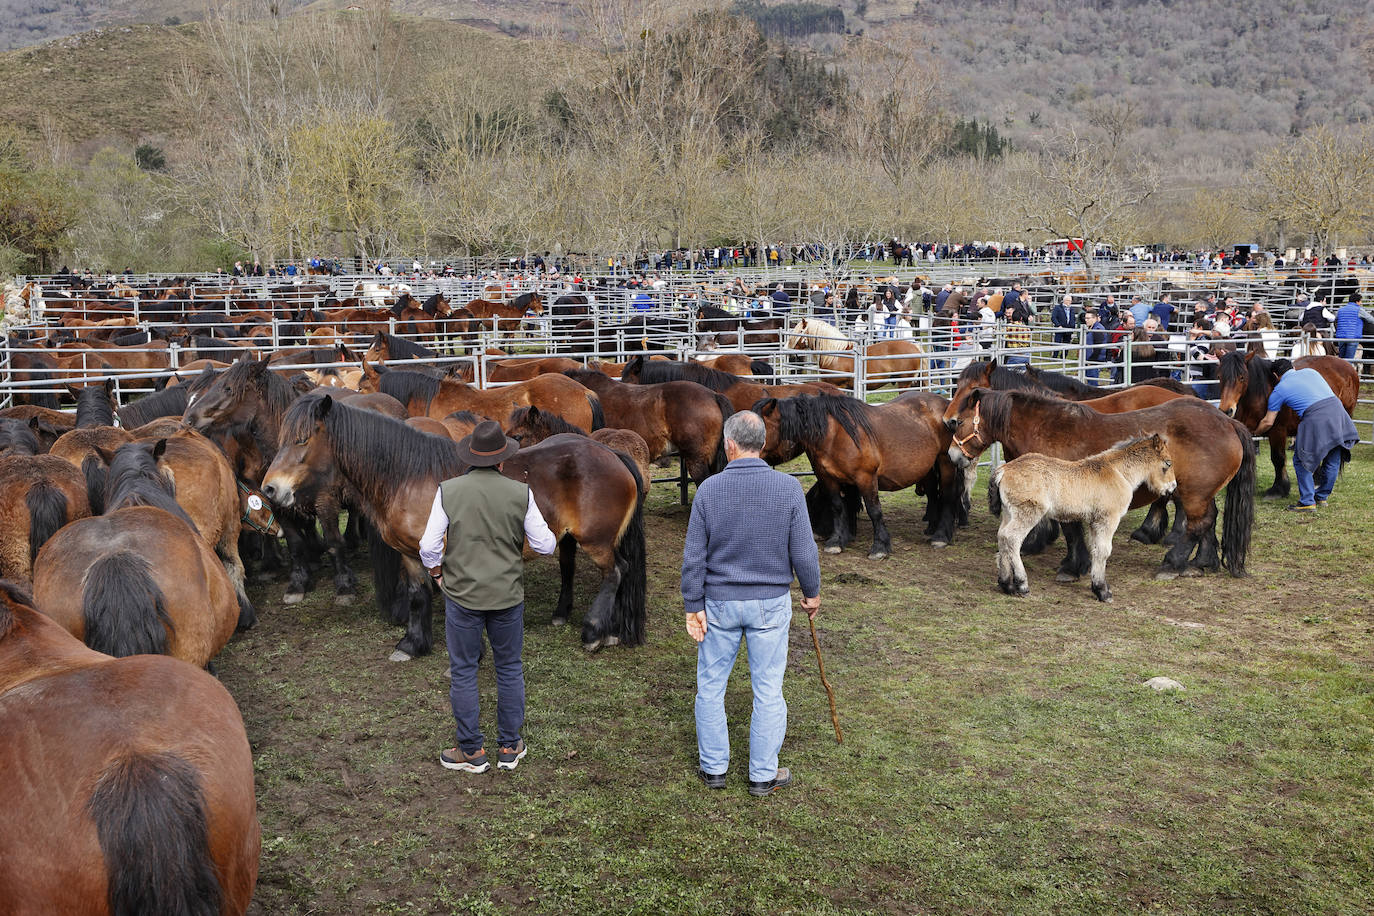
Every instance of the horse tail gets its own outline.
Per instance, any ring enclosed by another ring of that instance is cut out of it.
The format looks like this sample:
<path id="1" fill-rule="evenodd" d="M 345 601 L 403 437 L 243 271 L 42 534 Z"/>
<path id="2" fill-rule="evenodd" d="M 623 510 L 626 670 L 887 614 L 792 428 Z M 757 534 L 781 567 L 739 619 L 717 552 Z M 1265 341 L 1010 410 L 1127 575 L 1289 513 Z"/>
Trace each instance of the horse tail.
<path id="1" fill-rule="evenodd" d="M 644 643 L 647 620 L 646 599 L 646 542 L 643 507 L 645 497 L 643 480 L 632 458 L 616 450 L 616 455 L 630 472 L 635 482 L 636 490 L 636 504 L 632 514 L 615 547 L 615 565 L 621 568 L 621 579 L 615 595 L 610 626 L 623 645 L 634 646 Z"/>
<path id="2" fill-rule="evenodd" d="M 989 478 L 988 489 L 988 502 L 989 512 L 995 516 L 1000 516 L 1002 509 L 1002 501 L 1000 491 L 1000 482 L 1004 465 L 999 465 L 992 473 Z"/>
<path id="3" fill-rule="evenodd" d="M 761 359 L 755 358 L 750 361 L 750 371 L 752 376 L 757 377 L 771 377 L 775 375 L 775 370 L 769 363 Z"/>
<path id="4" fill-rule="evenodd" d="M 166 654 L 168 630 L 176 629 L 166 611 L 164 597 L 154 580 L 147 559 L 128 551 L 120 551 L 100 558 L 87 569 L 82 588 L 82 603 L 86 645 L 95 650 L 116 657 L 142 654 Z"/>
<path id="5" fill-rule="evenodd" d="M 592 421 L 591 426 L 588 432 L 592 432 L 604 428 L 605 424 L 604 411 L 599 398 L 596 393 L 588 391 L 587 399 L 591 407 L 592 413 Z"/>
<path id="6" fill-rule="evenodd" d="M 1241 443 L 1243 454 L 1240 467 L 1227 485 L 1222 542 L 1222 562 L 1233 577 L 1246 577 L 1245 567 L 1254 519 L 1254 504 L 1256 452 L 1251 432 L 1237 421 L 1232 420 L 1233 431 Z"/>
<path id="7" fill-rule="evenodd" d="M 102 772 L 86 805 L 95 825 L 108 877 L 108 905 L 112 916 L 132 916 L 155 913 L 170 916 L 217 916 L 222 910 L 223 892 L 211 854 L 205 794 L 199 774 L 186 760 L 168 753 L 139 753 L 112 760 Z"/>
<path id="8" fill-rule="evenodd" d="M 65 494 L 48 480 L 40 480 L 31 487 L 25 498 L 30 517 L 29 536 L 31 567 L 41 547 L 68 521 L 68 503 Z"/>
<path id="9" fill-rule="evenodd" d="M 367 533 L 369 561 L 373 571 L 374 590 L 377 606 L 384 619 L 393 623 L 405 623 L 408 616 L 408 609 L 402 608 L 402 616 L 397 620 L 397 597 L 401 594 L 400 585 L 402 565 L 400 553 L 386 544 L 375 525 L 367 524 Z"/>
<path id="10" fill-rule="evenodd" d="M 724 447 L 724 437 L 723 430 L 717 441 L 716 448 L 708 468 L 709 474 L 715 474 L 723 471 L 728 462 Z M 733 404 L 723 395 L 719 393 L 714 393 L 716 402 L 721 414 L 722 425 L 734 412 Z"/>
<path id="11" fill-rule="evenodd" d="M 108 468 L 100 458 L 93 454 L 87 456 L 82 462 L 82 471 L 86 481 L 88 500 L 92 515 L 103 515 L 105 510 L 105 492 L 108 474 Z"/>

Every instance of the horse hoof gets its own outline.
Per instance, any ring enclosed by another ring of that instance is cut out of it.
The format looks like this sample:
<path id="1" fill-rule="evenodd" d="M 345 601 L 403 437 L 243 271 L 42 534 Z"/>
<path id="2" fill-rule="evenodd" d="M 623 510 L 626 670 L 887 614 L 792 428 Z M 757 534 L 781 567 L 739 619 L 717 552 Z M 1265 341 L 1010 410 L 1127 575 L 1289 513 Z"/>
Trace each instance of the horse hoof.
<path id="1" fill-rule="evenodd" d="M 948 547 L 949 543 L 943 540 L 932 540 L 929 545 L 935 549 L 944 549 Z"/>
<path id="2" fill-rule="evenodd" d="M 613 636 L 607 636 L 602 641 L 603 647 L 610 647 L 620 645 L 620 638 Z"/>
<path id="3" fill-rule="evenodd" d="M 1155 542 L 1143 530 L 1139 529 L 1132 532 L 1129 539 L 1145 544 L 1152 544 Z"/>
<path id="4" fill-rule="evenodd" d="M 828 554 L 839 554 L 842 552 L 842 548 L 835 546 L 826 546 L 823 551 Z"/>
<path id="5" fill-rule="evenodd" d="M 1175 570 L 1159 570 L 1156 573 L 1154 578 L 1158 581 L 1171 581 L 1176 579 L 1180 573 Z"/>
<path id="6" fill-rule="evenodd" d="M 1029 595 L 1030 591 L 1028 585 L 1023 585 L 1016 587 L 1012 594 L 1016 597 L 1025 597 Z"/>
<path id="7" fill-rule="evenodd" d="M 868 559 L 873 560 L 880 560 L 885 559 L 890 555 L 886 552 L 872 552 L 868 555 Z"/>
<path id="8" fill-rule="evenodd" d="M 1198 567 L 1188 566 L 1179 572 L 1179 576 L 1190 578 L 1204 576 L 1204 571 Z"/>
<path id="9" fill-rule="evenodd" d="M 600 639 L 583 643 L 584 650 L 589 653 L 596 653 L 604 645 L 604 640 Z"/>
<path id="10" fill-rule="evenodd" d="M 292 605 L 300 603 L 304 600 L 304 593 L 296 592 L 285 593 L 282 600 L 285 605 Z"/>
<path id="11" fill-rule="evenodd" d="M 336 594 L 334 600 L 334 604 L 338 606 L 350 606 L 354 604 L 356 599 L 354 595 L 350 594 Z"/>
<path id="12" fill-rule="evenodd" d="M 389 659 L 392 662 L 405 662 L 413 660 L 413 656 L 401 650 L 397 649 L 390 654 Z"/>
<path id="13" fill-rule="evenodd" d="M 1059 572 L 1056 576 L 1056 582 L 1063 583 L 1071 583 L 1079 581 L 1080 576 L 1066 572 Z"/>
<path id="14" fill-rule="evenodd" d="M 568 621 L 567 617 L 554 616 L 551 620 L 551 625 L 555 627 L 559 627 L 567 625 Z"/>

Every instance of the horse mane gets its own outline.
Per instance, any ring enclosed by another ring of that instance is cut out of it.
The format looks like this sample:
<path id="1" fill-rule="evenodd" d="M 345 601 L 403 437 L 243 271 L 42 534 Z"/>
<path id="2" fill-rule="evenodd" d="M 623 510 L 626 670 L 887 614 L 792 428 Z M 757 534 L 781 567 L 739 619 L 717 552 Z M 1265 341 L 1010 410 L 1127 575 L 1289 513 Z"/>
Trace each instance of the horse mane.
<path id="1" fill-rule="evenodd" d="M 459 410 L 449 413 L 445 419 L 452 419 L 460 423 L 475 425 L 487 419 L 469 410 Z"/>
<path id="2" fill-rule="evenodd" d="M 35 455 L 39 452 L 40 444 L 33 431 L 25 420 L 10 418 L 2 418 L 0 422 L 0 449 L 10 450 L 10 454 L 23 455 Z"/>
<path id="3" fill-rule="evenodd" d="M 138 427 L 159 418 L 169 416 L 181 416 L 185 412 L 192 386 L 183 384 L 146 395 L 116 410 L 121 426 L 127 428 Z"/>
<path id="4" fill-rule="evenodd" d="M 421 307 L 423 311 L 432 316 L 437 316 L 438 301 L 442 298 L 442 293 L 436 292 L 425 299 Z"/>
<path id="5" fill-rule="evenodd" d="M 382 338 L 388 349 L 391 358 L 396 359 L 429 358 L 438 358 L 440 354 L 430 348 L 404 337 L 378 331 L 378 337 Z"/>
<path id="6" fill-rule="evenodd" d="M 1025 374 L 1052 392 L 1063 395 L 1094 397 L 1100 397 L 1103 393 L 1101 389 L 1090 386 L 1079 380 L 1064 374 L 1047 370 L 1042 370 L 1027 366 Z"/>
<path id="7" fill-rule="evenodd" d="M 1015 370 L 988 360 L 980 360 L 969 363 L 959 375 L 958 386 L 969 380 L 981 383 L 986 372 L 990 388 L 1003 391 L 1010 390 L 1028 391 L 1054 397 L 1056 391 L 1028 373 Z"/>
<path id="8" fill-rule="evenodd" d="M 1259 396 L 1266 396 L 1272 389 L 1270 378 L 1273 362 L 1256 355 L 1247 360 L 1237 349 L 1223 354 L 1219 362 L 1219 378 L 1223 387 L 1245 380 L 1247 385 L 1247 391 Z"/>
<path id="9" fill-rule="evenodd" d="M 1100 416 L 1084 403 L 1026 390 L 999 391 L 988 389 L 980 389 L 975 392 L 983 423 L 992 439 L 999 440 L 1009 433 L 1013 416 L 1024 413 L 1028 409 L 1038 408 L 1060 416 L 1067 420 L 1081 420 L 1087 416 Z M 971 396 L 969 407 L 975 403 Z M 1052 420 L 1046 422 L 1053 424 Z"/>
<path id="10" fill-rule="evenodd" d="M 1177 393 L 1181 395 L 1193 397 L 1200 397 L 1197 391 L 1184 383 L 1170 377 L 1158 377 L 1142 381 L 1138 384 L 1153 386 Z"/>
<path id="11" fill-rule="evenodd" d="M 411 401 L 417 398 L 422 399 L 426 409 L 441 389 L 441 380 L 421 372 L 396 369 L 390 369 L 379 376 L 378 386 L 379 392 L 390 395 L 405 405 L 409 405 Z"/>
<path id="12" fill-rule="evenodd" d="M 149 506 L 161 509 L 179 517 L 198 531 L 190 517 L 176 501 L 172 485 L 160 472 L 153 454 L 153 447 L 146 442 L 131 442 L 119 447 L 110 463 L 105 486 L 105 513 L 118 509 L 137 506 Z"/>
<path id="13" fill-rule="evenodd" d="M 854 348 L 854 342 L 835 326 L 815 318 L 802 318 L 789 330 L 787 343 L 790 349 L 799 349 L 792 344 L 799 338 L 811 338 L 810 348 L 814 350 L 850 350 Z M 818 342 L 824 343 L 830 342 L 837 346 L 817 346 Z"/>
<path id="14" fill-rule="evenodd" d="M 522 406 L 512 410 L 505 425 L 507 429 L 515 429 L 522 426 L 527 426 L 542 439 L 556 434 L 565 433 L 587 436 L 587 432 L 580 427 L 570 423 L 551 411 L 540 409 L 534 406 Z"/>
<path id="15" fill-rule="evenodd" d="M 512 307 L 523 309 L 529 307 L 532 302 L 537 298 L 537 293 L 530 291 L 521 294 L 515 297 L 511 302 Z"/>
<path id="16" fill-rule="evenodd" d="M 723 308 L 708 304 L 701 304 L 698 309 L 700 319 L 734 319 L 738 316 Z"/>
<path id="17" fill-rule="evenodd" d="M 333 400 L 328 393 L 315 393 L 298 398 L 282 420 L 281 433 L 284 441 L 298 441 L 313 435 L 319 407 L 327 397 L 333 402 L 323 419 L 324 428 L 331 441 L 335 463 L 372 506 L 385 505 L 400 484 L 415 478 L 431 478 L 437 482 L 457 476 L 463 468 L 455 443 L 447 439 L 421 432 L 403 422 L 376 412 L 348 407 L 345 401 Z"/>
<path id="18" fill-rule="evenodd" d="M 725 392 L 740 381 L 740 377 L 718 370 L 697 364 L 677 361 L 643 359 L 639 373 L 640 381 L 645 384 L 652 384 L 670 381 L 686 380 L 695 382 L 715 392 Z"/>
<path id="19" fill-rule="evenodd" d="M 11 605 L 19 605 L 31 610 L 34 610 L 34 600 L 30 592 L 18 583 L 10 580 L 0 579 L 0 627 L 0 641 L 12 633 L 16 621 Z"/>
<path id="20" fill-rule="evenodd" d="M 824 442 L 828 435 L 829 421 L 832 417 L 858 446 L 862 448 L 861 433 L 872 438 L 873 431 L 867 412 L 867 405 L 847 395 L 820 395 L 777 399 L 781 438 L 797 442 L 808 448 Z"/>
<path id="21" fill-rule="evenodd" d="M 100 426 L 114 426 L 114 405 L 104 384 L 84 387 L 77 395 L 76 418 L 76 428 Z"/>

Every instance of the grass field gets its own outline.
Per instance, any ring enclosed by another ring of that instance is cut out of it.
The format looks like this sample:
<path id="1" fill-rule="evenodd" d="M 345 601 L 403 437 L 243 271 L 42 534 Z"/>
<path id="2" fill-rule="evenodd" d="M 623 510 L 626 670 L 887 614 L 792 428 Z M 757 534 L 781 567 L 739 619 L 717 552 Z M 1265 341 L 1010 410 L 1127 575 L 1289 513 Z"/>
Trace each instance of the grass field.
<path id="1" fill-rule="evenodd" d="M 797 786 L 761 801 L 744 792 L 749 694 L 743 662 L 727 702 L 735 751 L 728 792 L 707 792 L 696 779 L 692 703 L 696 655 L 683 630 L 677 578 L 687 515 L 671 486 L 656 487 L 649 504 L 649 645 L 585 656 L 575 629 L 548 626 L 558 575 L 552 559 L 527 566 L 528 756 L 516 772 L 469 776 L 440 769 L 436 754 L 453 742 L 443 652 L 401 666 L 385 660 L 400 631 L 379 621 L 369 600 L 337 609 L 324 589 L 297 607 L 281 607 L 279 582 L 257 587 L 260 623 L 221 654 L 219 673 L 241 705 L 256 758 L 264 850 L 254 913 L 297 913 L 1367 913 L 1374 909 L 1374 660 L 1371 616 L 1374 450 L 1361 446 L 1326 511 L 1296 519 L 1278 503 L 1259 504 L 1248 579 L 1152 580 L 1162 549 L 1128 542 L 1139 512 L 1124 522 L 1109 569 L 1116 603 L 1099 605 L 1085 584 L 1056 585 L 1057 548 L 1028 562 L 1032 596 L 1005 598 L 994 587 L 995 522 L 980 504 L 949 550 L 933 551 L 920 535 L 920 510 L 910 493 L 885 496 L 895 553 L 888 561 L 867 561 L 868 525 L 851 551 L 823 558 L 823 607 L 818 623 L 846 740 L 836 745 L 803 616 L 795 622 L 785 692 L 791 712 L 782 762 L 796 773 Z M 1158 694 L 1141 683 L 1158 674 L 1183 682 L 1184 692 Z M 484 726 L 494 731 L 494 686 L 483 669 Z M 580 571 L 578 609 L 590 598 L 595 572 Z"/>

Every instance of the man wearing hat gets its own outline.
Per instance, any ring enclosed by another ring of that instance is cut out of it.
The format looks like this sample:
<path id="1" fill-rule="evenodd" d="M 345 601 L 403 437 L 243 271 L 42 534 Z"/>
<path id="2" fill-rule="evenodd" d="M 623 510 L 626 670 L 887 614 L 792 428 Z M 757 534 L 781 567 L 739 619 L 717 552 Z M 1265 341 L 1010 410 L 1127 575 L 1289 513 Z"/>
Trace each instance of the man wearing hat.
<path id="1" fill-rule="evenodd" d="M 501 475 L 501 464 L 518 450 L 518 443 L 504 435 L 498 423 L 487 419 L 457 445 L 459 455 L 470 471 L 439 484 L 419 551 L 420 558 L 445 595 L 446 637 L 450 661 L 450 699 L 456 723 L 457 746 L 441 752 L 441 763 L 445 768 L 480 774 L 490 769 L 479 724 L 477 673 L 484 630 L 492 649 L 498 694 L 497 711 L 500 769 L 515 769 L 527 750 L 520 733 L 526 704 L 522 664 L 523 624 L 522 548 L 526 540 L 536 553 L 551 554 L 557 542 L 539 511 L 528 485 Z"/>

